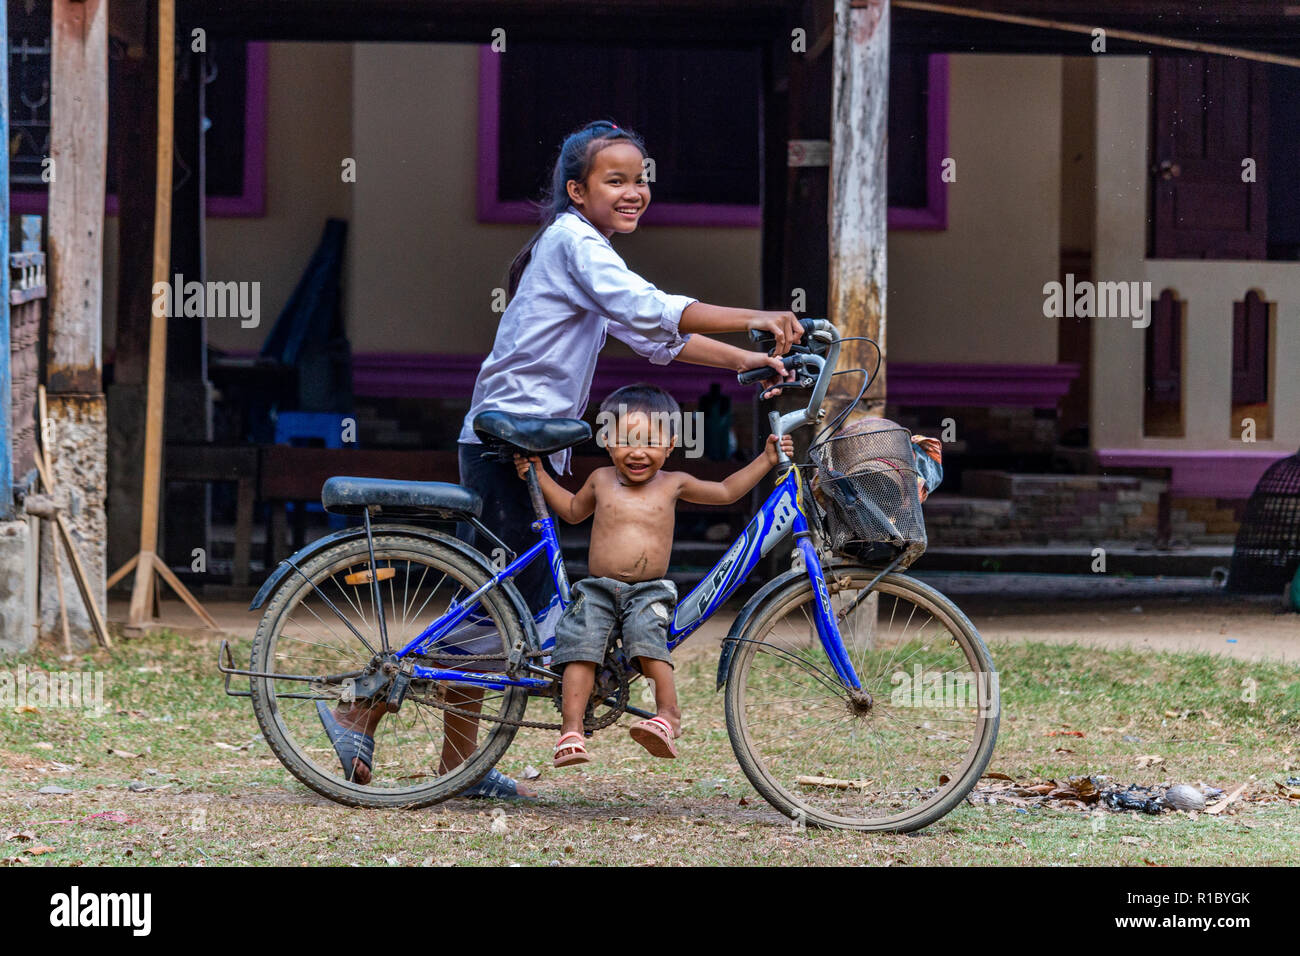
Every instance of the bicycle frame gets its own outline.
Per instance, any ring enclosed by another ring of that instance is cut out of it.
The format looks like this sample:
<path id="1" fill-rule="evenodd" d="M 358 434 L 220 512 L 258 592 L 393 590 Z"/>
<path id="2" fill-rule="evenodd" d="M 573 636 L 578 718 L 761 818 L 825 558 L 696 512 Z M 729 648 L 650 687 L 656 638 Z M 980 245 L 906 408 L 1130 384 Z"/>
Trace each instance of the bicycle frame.
<path id="1" fill-rule="evenodd" d="M 814 586 L 815 625 L 824 649 L 838 678 L 850 689 L 860 690 L 860 683 L 847 654 L 833 614 L 822 568 L 812 539 L 802 497 L 802 485 L 797 466 L 788 467 L 756 515 L 700 583 L 678 603 L 669 630 L 668 650 L 675 649 L 727 601 L 763 558 L 792 533 L 803 558 L 803 566 Z M 545 552 L 562 606 L 569 606 L 569 587 L 554 521 L 548 514 L 531 524 L 541 539 L 462 601 L 453 601 L 447 611 L 395 654 L 399 659 L 413 653 L 427 653 L 438 641 L 468 619 L 484 594 L 522 571 Z M 550 685 L 555 677 L 542 678 L 414 666 L 412 677 L 500 689 L 513 686 L 537 690 Z"/>

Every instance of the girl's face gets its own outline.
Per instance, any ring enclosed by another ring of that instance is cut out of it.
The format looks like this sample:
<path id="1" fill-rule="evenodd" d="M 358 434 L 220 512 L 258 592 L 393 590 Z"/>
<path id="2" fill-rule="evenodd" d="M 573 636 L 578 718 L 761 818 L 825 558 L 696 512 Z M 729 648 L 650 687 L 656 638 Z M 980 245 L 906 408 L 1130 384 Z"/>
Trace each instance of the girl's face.
<path id="1" fill-rule="evenodd" d="M 583 215 L 608 238 L 614 234 L 633 232 L 650 201 L 650 189 L 644 176 L 643 159 L 640 149 L 627 142 L 616 142 L 598 151 L 594 159 L 592 170 L 583 184 L 571 179 L 567 184 L 568 196 Z"/>

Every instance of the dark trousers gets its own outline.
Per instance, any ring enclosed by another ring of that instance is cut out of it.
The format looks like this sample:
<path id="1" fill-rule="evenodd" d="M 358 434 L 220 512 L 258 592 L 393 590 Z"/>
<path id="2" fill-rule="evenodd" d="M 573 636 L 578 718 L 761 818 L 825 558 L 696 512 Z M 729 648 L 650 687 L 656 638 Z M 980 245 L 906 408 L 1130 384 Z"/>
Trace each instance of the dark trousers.
<path id="1" fill-rule="evenodd" d="M 526 481 L 519 478 L 513 463 L 482 458 L 485 445 L 460 443 L 458 447 L 460 483 L 479 494 L 483 501 L 482 523 L 518 556 L 538 541 L 538 535 L 530 529 L 536 517 L 530 500 Z M 543 553 L 513 580 L 534 615 L 549 603 L 555 593 L 547 556 Z M 488 541 L 475 541 L 477 536 L 472 526 L 466 523 L 458 523 L 457 536 L 480 549 L 491 559 L 495 545 Z M 556 475 L 548 460 L 543 458 L 543 465 L 552 478 Z"/>

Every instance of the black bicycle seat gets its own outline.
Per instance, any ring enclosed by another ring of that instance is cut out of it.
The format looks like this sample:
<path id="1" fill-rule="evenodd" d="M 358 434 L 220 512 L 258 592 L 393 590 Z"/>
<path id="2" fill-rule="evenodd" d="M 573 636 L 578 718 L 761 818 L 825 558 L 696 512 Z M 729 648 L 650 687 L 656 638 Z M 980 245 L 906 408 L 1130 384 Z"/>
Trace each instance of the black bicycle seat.
<path id="1" fill-rule="evenodd" d="M 503 411 L 487 411 L 476 416 L 472 424 L 476 435 L 487 445 L 508 445 L 531 454 L 548 455 L 589 440 L 592 434 L 590 426 L 583 420 L 511 414 Z"/>
<path id="2" fill-rule="evenodd" d="M 322 505 L 329 513 L 359 515 L 368 508 L 377 508 L 381 513 L 398 514 L 431 514 L 453 519 L 465 515 L 480 517 L 483 503 L 478 493 L 459 485 L 433 481 L 394 480 L 368 477 L 334 476 L 324 483 L 321 495 Z"/>

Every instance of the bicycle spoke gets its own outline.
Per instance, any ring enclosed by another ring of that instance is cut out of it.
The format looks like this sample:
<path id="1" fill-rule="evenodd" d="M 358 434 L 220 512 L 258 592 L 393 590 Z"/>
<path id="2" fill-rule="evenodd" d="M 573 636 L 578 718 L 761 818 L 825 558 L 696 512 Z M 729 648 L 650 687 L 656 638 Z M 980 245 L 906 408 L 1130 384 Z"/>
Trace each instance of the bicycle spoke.
<path id="1" fill-rule="evenodd" d="M 728 724 L 736 723 L 751 765 L 741 764 L 763 793 L 787 811 L 888 829 L 891 821 L 915 818 L 952 790 L 946 784 L 962 777 L 974 753 L 982 722 L 967 699 L 977 688 L 959 675 L 979 671 L 963 634 L 951 631 L 940 611 L 905 589 L 880 590 L 874 599 L 844 583 L 832 598 L 832 611 L 848 655 L 862 683 L 862 692 L 851 692 L 827 682 L 821 669 L 809 673 L 805 656 L 820 645 L 813 616 L 814 600 L 810 586 L 791 591 L 786 604 L 761 616 L 737 648 L 738 659 L 728 690 Z"/>

